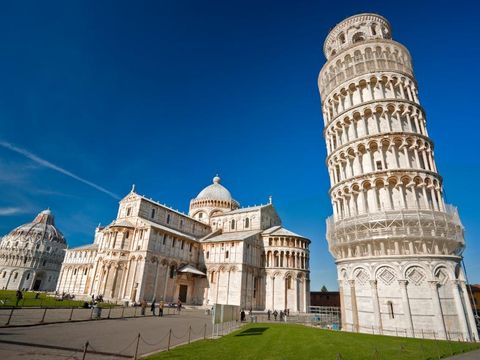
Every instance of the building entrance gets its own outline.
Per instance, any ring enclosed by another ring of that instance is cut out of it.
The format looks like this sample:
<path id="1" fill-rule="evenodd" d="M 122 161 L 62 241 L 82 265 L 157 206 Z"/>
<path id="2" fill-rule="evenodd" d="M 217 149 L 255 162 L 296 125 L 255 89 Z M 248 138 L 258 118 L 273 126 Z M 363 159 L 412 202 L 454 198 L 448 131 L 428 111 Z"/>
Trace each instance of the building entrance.
<path id="1" fill-rule="evenodd" d="M 187 299 L 187 295 L 188 287 L 187 285 L 180 285 L 179 290 L 179 298 L 182 303 L 185 303 Z"/>

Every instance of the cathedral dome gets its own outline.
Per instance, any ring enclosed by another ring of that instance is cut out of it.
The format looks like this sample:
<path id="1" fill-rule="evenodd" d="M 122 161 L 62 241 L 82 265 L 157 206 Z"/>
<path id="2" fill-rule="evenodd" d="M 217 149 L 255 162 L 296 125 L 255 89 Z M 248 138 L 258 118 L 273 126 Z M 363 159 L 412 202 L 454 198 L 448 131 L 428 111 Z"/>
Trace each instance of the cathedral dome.
<path id="1" fill-rule="evenodd" d="M 54 242 L 66 245 L 66 241 L 63 235 L 56 227 L 54 221 L 54 217 L 51 210 L 47 209 L 39 213 L 32 222 L 21 225 L 10 232 L 4 239 L 19 240 L 25 242 L 35 242 L 45 240 Z"/>
<path id="2" fill-rule="evenodd" d="M 213 183 L 205 188 L 199 193 L 195 199 L 215 200 L 228 201 L 233 201 L 232 197 L 229 191 L 225 187 L 220 184 L 220 177 L 216 176 L 213 179 Z"/>

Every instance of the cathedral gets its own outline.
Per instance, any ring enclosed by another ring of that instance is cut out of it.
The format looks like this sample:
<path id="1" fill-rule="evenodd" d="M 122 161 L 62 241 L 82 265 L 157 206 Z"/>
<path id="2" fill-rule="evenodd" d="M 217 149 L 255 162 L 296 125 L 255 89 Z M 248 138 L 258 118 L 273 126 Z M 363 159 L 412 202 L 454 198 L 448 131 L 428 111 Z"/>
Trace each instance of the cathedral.
<path id="1" fill-rule="evenodd" d="M 141 299 L 171 302 L 181 301 L 186 304 L 210 306 L 217 303 L 235 305 L 248 309 L 259 310 L 288 309 L 292 312 L 307 312 L 309 305 L 309 248 L 310 240 L 284 228 L 270 198 L 269 204 L 242 208 L 215 176 L 212 183 L 190 201 L 189 214 L 185 214 L 138 194 L 133 187 L 130 193 L 120 201 L 117 216 L 108 226 L 96 228 L 93 244 L 67 249 L 56 291 L 86 298 L 101 295 L 106 300 L 121 303 L 138 303 Z"/>

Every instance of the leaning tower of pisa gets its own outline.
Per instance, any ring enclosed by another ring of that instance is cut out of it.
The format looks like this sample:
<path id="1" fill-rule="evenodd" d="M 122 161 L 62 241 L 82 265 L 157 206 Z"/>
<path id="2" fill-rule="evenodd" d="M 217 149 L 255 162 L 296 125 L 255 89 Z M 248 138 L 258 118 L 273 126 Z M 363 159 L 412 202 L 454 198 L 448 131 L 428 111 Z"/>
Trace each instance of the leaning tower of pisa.
<path id="1" fill-rule="evenodd" d="M 434 144 L 427 134 L 425 113 L 420 103 L 410 55 L 405 47 L 392 39 L 391 26 L 384 17 L 374 14 L 360 14 L 345 19 L 331 30 L 324 43 L 324 51 L 327 61 L 318 75 L 324 121 L 324 135 L 327 147 L 327 164 L 331 183 L 330 194 L 334 214 L 327 220 L 327 237 L 330 251 L 336 260 L 342 305 L 342 326 L 344 330 L 416 337 L 427 337 L 475 340 L 478 336 L 461 266 L 462 252 L 465 246 L 462 225 L 456 209 L 444 202 L 442 179 L 437 170 L 433 154 Z"/>

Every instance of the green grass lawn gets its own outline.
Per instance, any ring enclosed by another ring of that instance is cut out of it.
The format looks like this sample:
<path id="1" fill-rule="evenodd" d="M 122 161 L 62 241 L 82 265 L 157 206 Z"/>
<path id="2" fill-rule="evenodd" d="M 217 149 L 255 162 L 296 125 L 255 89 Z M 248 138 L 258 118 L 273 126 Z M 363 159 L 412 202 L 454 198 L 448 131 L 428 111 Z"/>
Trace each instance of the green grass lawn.
<path id="1" fill-rule="evenodd" d="M 75 300 L 62 300 L 60 301 L 54 298 L 55 297 L 48 296 L 44 293 L 40 293 L 39 298 L 35 299 L 36 292 L 23 292 L 23 299 L 19 301 L 18 307 L 38 307 L 61 308 L 82 307 L 85 301 Z M 16 292 L 11 290 L 0 290 L 0 307 L 11 307 L 16 305 Z M 106 303 L 99 303 L 100 307 L 112 307 L 113 305 Z"/>
<path id="2" fill-rule="evenodd" d="M 437 359 L 455 354 L 480 348 L 479 344 L 402 338 L 386 336 L 351 333 L 317 329 L 300 325 L 285 324 L 260 323 L 246 326 L 231 334 L 216 340 L 203 340 L 150 356 L 146 359 L 226 359 L 230 360 L 239 359 L 273 359 L 277 360 L 298 359 L 342 359 L 346 360 L 355 359 L 415 360 L 424 359 Z"/>

